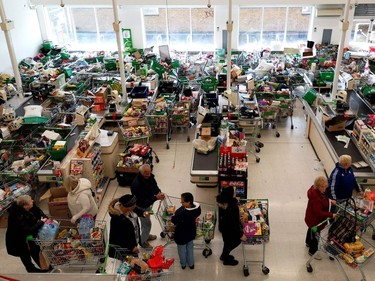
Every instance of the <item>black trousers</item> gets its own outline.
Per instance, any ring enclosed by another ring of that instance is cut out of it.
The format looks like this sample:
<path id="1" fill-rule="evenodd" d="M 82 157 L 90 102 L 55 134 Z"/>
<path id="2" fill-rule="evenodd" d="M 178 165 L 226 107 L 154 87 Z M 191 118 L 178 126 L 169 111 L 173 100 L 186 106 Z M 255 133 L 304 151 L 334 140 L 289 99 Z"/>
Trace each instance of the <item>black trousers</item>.
<path id="1" fill-rule="evenodd" d="M 227 261 L 230 260 L 229 256 L 231 251 L 236 248 L 236 247 L 240 245 L 241 241 L 239 238 L 238 240 L 232 241 L 224 241 L 224 244 L 222 252 L 221 257 L 223 261 Z"/>
<path id="2" fill-rule="evenodd" d="M 23 264 L 28 272 L 35 272 L 40 269 L 35 267 L 35 266 L 32 261 L 32 258 L 36 264 L 40 267 L 40 263 L 39 256 L 40 249 L 38 245 L 34 244 L 36 243 L 32 241 L 28 241 L 29 251 L 21 255 L 20 258 Z"/>
<path id="3" fill-rule="evenodd" d="M 308 228 L 306 236 L 305 242 L 309 247 L 309 254 L 313 255 L 318 249 L 318 240 L 316 234 L 312 232 L 310 228 Z"/>

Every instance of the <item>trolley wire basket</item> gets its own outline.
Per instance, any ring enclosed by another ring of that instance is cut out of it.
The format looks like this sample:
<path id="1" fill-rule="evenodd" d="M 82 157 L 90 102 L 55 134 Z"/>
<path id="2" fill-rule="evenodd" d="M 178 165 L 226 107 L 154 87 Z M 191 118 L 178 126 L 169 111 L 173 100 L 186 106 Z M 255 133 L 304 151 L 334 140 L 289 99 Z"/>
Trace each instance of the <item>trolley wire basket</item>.
<path id="1" fill-rule="evenodd" d="M 95 221 L 95 226 L 90 231 L 89 236 L 83 235 L 79 235 L 79 228 L 69 225 L 70 221 L 58 219 L 59 226 L 57 235 L 55 239 L 51 240 L 42 239 L 38 238 L 32 239 L 36 244 L 40 246 L 42 252 L 46 259 L 53 268 L 56 269 L 72 267 L 91 268 L 99 268 L 105 257 L 106 241 L 107 237 L 106 228 L 106 221 Z"/>
<path id="2" fill-rule="evenodd" d="M 212 254 L 212 250 L 209 245 L 211 241 L 214 237 L 216 224 L 216 206 L 200 202 L 198 202 L 201 208 L 201 215 L 196 219 L 197 231 L 196 236 L 194 242 L 194 247 L 199 249 L 203 249 L 202 254 L 206 258 Z M 174 242 L 175 225 L 170 221 L 176 209 L 176 206 L 180 205 L 180 198 L 170 196 L 166 196 L 165 200 L 161 200 L 157 209 L 155 215 L 160 224 L 162 231 L 160 234 L 161 237 L 166 238 L 167 242 L 166 245 Z"/>
<path id="3" fill-rule="evenodd" d="M 174 272 L 174 258 L 171 258 L 170 252 L 162 246 L 157 246 L 151 250 L 147 250 L 140 248 L 140 254 L 133 254 L 129 249 L 123 248 L 113 245 L 108 246 L 115 248 L 114 258 L 110 260 L 107 256 L 106 265 L 106 272 L 110 274 L 116 274 L 116 281 L 135 281 L 144 280 L 161 281 L 170 279 Z"/>

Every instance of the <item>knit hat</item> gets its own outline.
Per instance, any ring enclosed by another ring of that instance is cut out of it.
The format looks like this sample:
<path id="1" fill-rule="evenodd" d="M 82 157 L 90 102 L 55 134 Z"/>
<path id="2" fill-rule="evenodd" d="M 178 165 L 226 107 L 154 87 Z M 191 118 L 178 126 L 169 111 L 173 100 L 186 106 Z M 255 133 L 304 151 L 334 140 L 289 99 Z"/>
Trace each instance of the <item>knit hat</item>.
<path id="1" fill-rule="evenodd" d="M 128 194 L 127 194 L 120 197 L 119 202 L 120 202 L 122 206 L 126 207 L 130 207 L 136 204 L 137 200 L 136 196 Z"/>

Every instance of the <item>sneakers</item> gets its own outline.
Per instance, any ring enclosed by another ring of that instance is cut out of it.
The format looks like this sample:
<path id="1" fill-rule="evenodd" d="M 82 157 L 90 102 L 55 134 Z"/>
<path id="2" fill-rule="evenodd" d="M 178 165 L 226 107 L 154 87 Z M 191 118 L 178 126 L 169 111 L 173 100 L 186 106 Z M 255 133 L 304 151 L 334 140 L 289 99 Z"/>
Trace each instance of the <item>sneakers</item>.
<path id="1" fill-rule="evenodd" d="M 150 234 L 147 240 L 148 241 L 152 241 L 157 239 L 157 236 L 155 235 Z"/>
<path id="2" fill-rule="evenodd" d="M 180 267 L 184 270 L 186 267 L 187 266 L 182 266 Z"/>
<path id="3" fill-rule="evenodd" d="M 194 269 L 195 268 L 194 264 L 191 266 L 189 266 L 190 269 Z"/>
<path id="4" fill-rule="evenodd" d="M 149 242 L 145 242 L 140 246 L 143 248 L 153 248 L 151 244 Z"/>
<path id="5" fill-rule="evenodd" d="M 233 259 L 234 260 L 226 260 L 222 263 L 225 265 L 235 266 L 238 265 L 239 262 L 237 260 Z"/>

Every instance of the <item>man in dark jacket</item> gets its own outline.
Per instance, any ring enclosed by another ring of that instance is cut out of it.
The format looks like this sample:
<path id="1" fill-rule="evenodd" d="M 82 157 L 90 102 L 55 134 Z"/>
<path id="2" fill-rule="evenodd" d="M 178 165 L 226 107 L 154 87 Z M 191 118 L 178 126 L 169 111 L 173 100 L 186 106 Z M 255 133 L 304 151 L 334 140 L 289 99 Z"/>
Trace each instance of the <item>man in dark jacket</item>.
<path id="1" fill-rule="evenodd" d="M 48 272 L 48 270 L 43 270 L 37 267 L 33 264 L 32 259 L 40 268 L 40 262 L 39 258 L 40 248 L 34 241 L 27 241 L 26 237 L 30 235 L 34 238 L 37 238 L 39 229 L 43 226 L 44 222 L 40 220 L 43 218 L 41 217 L 48 218 L 38 206 L 34 206 L 32 198 L 28 195 L 22 195 L 15 199 L 15 201 L 9 211 L 8 227 L 6 233 L 6 246 L 8 255 L 19 257 L 28 272 Z"/>
<path id="2" fill-rule="evenodd" d="M 184 269 L 186 268 L 187 263 L 191 269 L 194 269 L 193 241 L 196 236 L 197 231 L 196 226 L 196 219 L 201 215 L 201 209 L 199 203 L 194 202 L 194 198 L 192 194 L 188 192 L 181 194 L 181 207 L 177 209 L 177 210 L 171 219 L 172 223 L 176 226 L 174 236 L 174 240 L 177 245 L 181 268 Z"/>
<path id="3" fill-rule="evenodd" d="M 328 191 L 328 195 L 330 199 L 339 200 L 343 200 L 352 197 L 353 189 L 354 189 L 362 195 L 364 195 L 359 185 L 357 184 L 355 176 L 351 167 L 352 159 L 350 155 L 341 155 L 338 162 L 335 166 L 334 170 L 331 173 L 329 179 Z"/>
<path id="4" fill-rule="evenodd" d="M 135 178 L 131 185 L 131 193 L 136 196 L 137 200 L 137 207 L 143 210 L 143 211 L 147 211 L 151 209 L 154 202 L 158 200 L 162 200 L 166 197 L 161 191 L 156 182 L 155 177 L 152 173 L 151 168 L 149 164 L 144 164 L 139 168 L 139 172 Z M 151 220 L 149 216 L 143 217 L 145 218 L 140 218 L 141 224 L 141 244 L 143 248 L 150 248 L 151 246 L 148 241 L 155 240 L 157 235 L 150 235 L 151 227 Z"/>
<path id="5" fill-rule="evenodd" d="M 140 238 L 140 229 L 138 221 L 138 217 L 145 215 L 143 211 L 136 207 L 137 200 L 135 196 L 127 194 L 119 198 L 114 200 L 109 204 L 108 211 L 111 218 L 110 223 L 109 243 L 120 248 L 127 253 L 121 252 L 121 255 L 126 254 L 134 255 L 136 256 L 139 252 L 138 245 Z M 110 246 L 109 253 L 109 257 L 115 257 L 115 248 Z"/>

